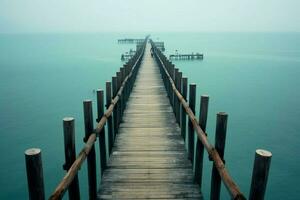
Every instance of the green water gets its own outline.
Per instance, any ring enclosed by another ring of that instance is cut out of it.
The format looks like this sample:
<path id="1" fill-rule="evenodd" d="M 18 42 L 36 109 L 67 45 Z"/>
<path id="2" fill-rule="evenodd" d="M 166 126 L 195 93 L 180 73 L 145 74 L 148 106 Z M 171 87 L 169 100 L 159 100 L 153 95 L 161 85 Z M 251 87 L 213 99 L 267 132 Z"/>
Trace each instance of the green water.
<path id="1" fill-rule="evenodd" d="M 255 149 L 262 148 L 272 151 L 273 155 L 266 199 L 299 199 L 300 190 L 298 184 L 300 160 L 298 147 L 300 143 L 299 135 L 300 125 L 297 121 L 300 116 L 299 90 L 300 82 L 300 34 L 292 33 L 154 33 L 153 40 L 165 41 L 167 54 L 172 53 L 177 49 L 183 53 L 199 52 L 204 54 L 204 61 L 176 61 L 175 63 L 188 79 L 189 83 L 197 83 L 197 98 L 201 94 L 210 94 L 208 129 L 209 139 L 214 142 L 215 119 L 217 111 L 226 111 L 229 115 L 227 140 L 225 154 L 226 165 L 243 192 L 248 195 Z M 0 199 L 28 199 L 23 151 L 27 148 L 39 146 L 42 150 L 46 192 L 47 196 L 51 193 L 63 175 L 62 165 L 64 161 L 62 129 L 62 117 L 73 116 L 76 120 L 76 140 L 77 151 L 82 145 L 83 132 L 82 101 L 86 98 L 96 100 L 92 89 L 103 88 L 106 81 L 121 67 L 120 55 L 135 45 L 118 45 L 116 39 L 126 37 L 142 37 L 146 34 L 107 34 L 38 34 L 16 35 L 0 35 L 0 148 L 2 155 L 0 166 Z M 209 198 L 211 165 L 205 156 L 203 191 L 205 198 Z M 79 173 L 82 197 L 87 197 L 86 163 Z M 222 187 L 222 199 L 229 199 L 226 189 Z M 197 116 L 199 108 L 199 97 L 197 103 Z"/>

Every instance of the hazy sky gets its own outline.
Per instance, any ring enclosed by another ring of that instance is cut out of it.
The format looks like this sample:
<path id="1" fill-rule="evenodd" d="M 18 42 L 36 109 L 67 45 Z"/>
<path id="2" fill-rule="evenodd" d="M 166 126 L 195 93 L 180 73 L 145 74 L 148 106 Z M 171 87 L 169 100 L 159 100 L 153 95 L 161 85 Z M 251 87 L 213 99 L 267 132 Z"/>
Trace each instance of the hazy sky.
<path id="1" fill-rule="evenodd" d="M 132 31 L 152 32 L 161 31 L 296 31 L 300 32 L 300 0 L 191 0 L 0 0 L 0 32 L 89 32 L 112 31 L 123 31 L 127 32 Z"/>

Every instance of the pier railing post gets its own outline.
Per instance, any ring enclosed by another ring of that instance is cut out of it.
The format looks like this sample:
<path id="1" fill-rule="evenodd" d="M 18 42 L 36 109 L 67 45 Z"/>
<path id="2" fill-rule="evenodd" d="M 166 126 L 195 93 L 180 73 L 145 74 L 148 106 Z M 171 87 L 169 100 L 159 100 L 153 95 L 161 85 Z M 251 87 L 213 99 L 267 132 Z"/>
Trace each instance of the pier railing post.
<path id="1" fill-rule="evenodd" d="M 118 119 L 118 103 L 117 103 L 114 108 L 113 113 L 113 117 L 114 133 L 114 138 L 116 138 L 116 135 L 118 131 L 118 127 L 117 125 L 118 121 L 117 117 Z M 112 78 L 112 86 L 113 98 L 115 98 L 117 94 L 117 77 L 115 76 L 113 77 Z"/>
<path id="2" fill-rule="evenodd" d="M 176 108 L 177 118 L 177 122 L 180 128 L 181 126 L 181 118 L 180 111 L 181 111 L 180 107 L 181 103 L 179 99 L 178 98 L 177 96 L 177 104 Z M 181 86 L 182 72 L 178 72 L 177 77 L 178 75 L 177 80 L 177 89 L 181 94 Z"/>
<path id="3" fill-rule="evenodd" d="M 118 90 L 120 90 L 123 80 L 122 66 L 119 71 L 120 72 L 116 72 L 119 73 L 118 88 Z M 123 95 L 121 92 L 120 101 L 120 106 L 121 104 L 120 109 L 120 120 L 122 117 L 123 103 Z"/>
<path id="4" fill-rule="evenodd" d="M 181 134 L 183 138 L 184 142 L 186 139 L 186 112 L 184 107 L 182 104 L 181 109 Z M 187 100 L 187 91 L 188 81 L 187 77 L 183 77 L 182 80 L 182 95 L 185 100 Z"/>
<path id="5" fill-rule="evenodd" d="M 199 184 L 200 189 L 202 186 L 202 177 L 203 165 L 203 161 L 204 147 L 202 143 L 197 136 L 196 145 L 195 162 L 194 167 L 195 165 L 194 174 L 194 178 L 196 183 Z M 206 132 L 206 128 L 208 111 L 209 96 L 207 95 L 202 95 L 201 97 L 200 106 L 199 121 L 199 125 L 204 132 Z"/>
<path id="6" fill-rule="evenodd" d="M 166 82 L 165 80 L 166 84 L 166 89 L 168 93 L 169 101 L 171 98 L 172 90 L 170 81 L 167 76 L 167 72 L 162 69 L 162 70 L 165 76 Z M 170 70 L 171 65 L 169 62 L 167 66 L 168 70 Z M 161 67 L 162 68 L 162 64 Z M 169 73 L 170 75 L 170 72 Z"/>
<path id="7" fill-rule="evenodd" d="M 109 149 L 109 155 L 111 154 L 114 141 L 114 137 L 113 122 L 112 116 L 109 116 L 107 120 L 108 132 L 108 137 L 109 145 L 108 151 Z M 112 91 L 111 82 L 107 81 L 106 84 L 106 109 L 108 109 L 111 103 L 112 99 Z"/>
<path id="8" fill-rule="evenodd" d="M 177 117 L 177 108 L 178 100 L 177 96 L 175 92 L 173 92 L 173 111 L 175 115 L 176 119 L 176 120 L 178 123 L 177 119 L 178 115 Z M 178 85 L 178 74 L 179 70 L 178 68 L 174 68 L 174 83 L 176 88 L 178 88 L 177 83 Z"/>
<path id="9" fill-rule="evenodd" d="M 222 160 L 224 159 L 224 153 L 226 136 L 227 126 L 227 121 L 228 117 L 227 113 L 221 112 L 220 111 L 217 115 L 216 127 L 215 138 L 215 148 L 217 151 L 219 155 Z M 215 165 L 214 163 L 213 165 L 211 179 L 211 190 L 210 199 L 213 200 L 219 200 L 220 198 L 221 182 L 221 178 Z M 226 162 L 224 161 L 223 161 L 224 163 Z"/>
<path id="10" fill-rule="evenodd" d="M 36 148 L 30 148 L 32 149 L 27 149 L 25 152 L 25 158 L 27 177 L 28 184 L 29 198 L 31 200 L 44 200 L 45 198 L 44 186 L 43 173 L 42 161 L 41 154 L 41 150 Z"/>
<path id="11" fill-rule="evenodd" d="M 191 120 L 189 118 L 188 123 L 188 156 L 192 163 L 193 163 L 194 155 L 194 136 L 195 138 L 194 132 L 194 128 Z M 189 106 L 193 113 L 195 114 L 195 110 L 196 94 L 196 84 L 190 84 L 189 87 Z"/>
<path id="12" fill-rule="evenodd" d="M 129 95 L 129 80 L 128 78 L 125 86 L 125 101 L 127 102 Z M 125 76 L 127 77 L 128 76 L 130 72 L 129 65 L 125 64 L 127 65 L 124 65 L 125 71 Z"/>
<path id="13" fill-rule="evenodd" d="M 96 161 L 95 150 L 94 145 L 93 145 L 87 157 L 88 174 L 89 194 L 89 199 L 92 200 L 96 199 L 97 194 L 97 190 L 96 171 Z M 94 128 L 93 127 L 93 118 L 92 105 L 92 101 L 90 100 L 86 100 L 83 102 L 84 112 L 84 118 L 85 132 L 85 136 L 84 141 L 86 142 L 88 138 L 93 132 Z"/>
<path id="14" fill-rule="evenodd" d="M 255 153 L 255 157 L 253 170 L 252 177 L 250 192 L 249 196 L 249 200 L 263 200 L 264 198 L 267 184 L 269 171 L 271 161 L 272 153 L 268 151 L 260 149 L 257 149 Z"/>
<path id="15" fill-rule="evenodd" d="M 100 174 L 102 175 L 107 166 L 106 151 L 106 147 L 105 130 L 105 126 L 104 126 L 101 131 L 99 135 L 98 134 L 99 140 L 100 160 L 101 172 Z M 99 89 L 98 91 L 97 89 L 97 107 L 98 113 L 97 111 L 98 117 L 98 119 L 97 121 L 98 123 L 103 116 L 104 114 L 104 91 Z"/>
<path id="16" fill-rule="evenodd" d="M 121 118 L 122 120 L 123 112 L 125 109 L 125 104 L 126 106 L 125 101 L 125 90 L 123 90 L 121 96 L 122 102 L 121 100 L 122 104 L 121 114 Z M 121 80 L 120 87 L 122 84 L 125 79 L 125 71 L 124 67 L 121 67 L 120 70 L 121 76 Z"/>
<path id="17" fill-rule="evenodd" d="M 117 122 L 117 128 L 119 128 L 119 124 L 121 123 L 122 107 L 123 102 L 122 97 L 122 95 L 120 95 L 120 98 L 117 104 L 118 104 L 117 109 L 118 109 Z M 118 92 L 121 86 L 121 72 L 117 72 L 116 74 L 117 78 L 117 92 Z"/>
<path id="18" fill-rule="evenodd" d="M 171 103 L 172 108 L 174 111 L 174 106 L 175 94 L 173 89 L 170 90 L 172 91 L 171 94 L 172 92 L 170 101 Z M 172 71 L 171 75 L 170 75 L 174 83 L 175 79 L 175 68 L 172 64 Z"/>
<path id="19" fill-rule="evenodd" d="M 63 119 L 63 125 L 64 139 L 65 159 L 65 164 L 63 165 L 63 169 L 67 171 L 68 171 L 75 160 L 76 159 L 75 140 L 75 119 L 71 117 L 67 117 Z M 78 200 L 80 199 L 80 195 L 79 184 L 78 176 L 76 173 L 73 180 L 68 189 L 69 199 L 72 200 Z"/>

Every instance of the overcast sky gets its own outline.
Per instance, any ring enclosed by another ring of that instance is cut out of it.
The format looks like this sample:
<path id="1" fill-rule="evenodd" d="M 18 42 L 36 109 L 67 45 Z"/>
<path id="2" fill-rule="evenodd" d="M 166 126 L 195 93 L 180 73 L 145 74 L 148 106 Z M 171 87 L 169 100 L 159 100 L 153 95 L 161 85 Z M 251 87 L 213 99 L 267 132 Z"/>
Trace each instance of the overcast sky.
<path id="1" fill-rule="evenodd" d="M 300 0 L 195 0 L 0 0 L 0 32 L 91 32 L 112 31 L 135 32 L 186 31 L 291 31 L 300 31 Z"/>

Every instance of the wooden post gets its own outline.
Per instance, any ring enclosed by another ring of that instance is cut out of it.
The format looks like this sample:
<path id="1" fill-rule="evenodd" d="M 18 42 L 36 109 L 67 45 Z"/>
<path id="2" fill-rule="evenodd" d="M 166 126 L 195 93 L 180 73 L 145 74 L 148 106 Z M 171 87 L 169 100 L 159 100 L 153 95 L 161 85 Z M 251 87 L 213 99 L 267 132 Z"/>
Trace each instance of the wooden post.
<path id="1" fill-rule="evenodd" d="M 70 117 L 67 117 L 63 119 L 63 125 L 64 139 L 65 159 L 65 164 L 63 165 L 63 169 L 67 171 L 68 171 L 73 163 L 76 159 L 75 140 L 75 122 L 74 118 Z M 80 199 L 80 195 L 79 184 L 78 175 L 75 175 L 73 180 L 68 189 L 69 197 L 70 200 L 78 200 Z"/>
<path id="2" fill-rule="evenodd" d="M 94 145 L 93 145 L 87 157 L 88 173 L 89 194 L 89 199 L 92 200 L 96 199 L 97 195 L 97 189 L 96 170 L 96 161 L 95 150 Z M 92 101 L 90 100 L 86 100 L 83 102 L 84 112 L 84 119 L 85 131 L 85 135 L 84 142 L 86 142 L 88 138 L 92 133 L 94 129 L 93 126 L 93 118 L 92 105 Z"/>
<path id="3" fill-rule="evenodd" d="M 181 109 L 181 134 L 185 142 L 186 136 L 186 112 L 184 107 L 182 104 Z M 187 91 L 188 79 L 185 77 L 183 77 L 182 80 L 182 95 L 185 100 L 187 100 Z"/>
<path id="4" fill-rule="evenodd" d="M 174 105 L 175 95 L 173 88 L 172 90 L 171 101 L 172 109 L 174 109 Z M 175 83 L 175 68 L 172 64 L 172 71 L 171 75 L 170 75 L 174 83 Z"/>
<path id="5" fill-rule="evenodd" d="M 169 100 L 170 100 L 171 96 L 171 91 L 170 84 L 169 80 L 167 76 L 167 72 L 163 69 L 160 70 L 162 70 L 162 74 L 164 74 L 165 82 L 165 86 Z M 162 69 L 162 66 L 161 67 Z"/>
<path id="6" fill-rule="evenodd" d="M 129 90 L 128 92 L 128 80 L 125 85 L 125 90 L 124 94 L 125 102 L 127 102 Z M 126 78 L 129 74 L 129 70 L 128 65 L 124 65 L 125 72 L 125 76 Z"/>
<path id="7" fill-rule="evenodd" d="M 32 149 L 27 149 L 25 152 L 25 156 L 26 168 L 28 185 L 29 197 L 30 200 L 44 200 L 45 198 L 44 186 L 43 175 L 43 171 L 41 154 L 41 150 L 37 148 L 30 148 Z"/>
<path id="8" fill-rule="evenodd" d="M 228 117 L 227 113 L 223 112 L 219 112 L 217 115 L 216 127 L 215 138 L 215 148 L 219 154 L 220 157 L 223 161 L 224 157 L 224 153 L 226 136 L 227 126 L 227 121 Z M 213 200 L 218 200 L 220 199 L 221 179 L 221 178 L 216 167 L 215 168 L 215 164 L 213 164 L 212 174 L 211 179 L 211 190 L 210 199 Z"/>
<path id="9" fill-rule="evenodd" d="M 125 89 L 123 89 L 121 96 L 122 94 L 122 106 L 121 113 L 121 117 L 123 116 L 123 112 L 125 109 L 125 104 L 126 106 L 125 101 Z M 125 71 L 124 67 L 121 67 L 120 70 L 121 77 L 121 81 L 120 86 L 121 86 L 125 78 Z"/>
<path id="10" fill-rule="evenodd" d="M 203 162 L 204 147 L 203 145 L 199 139 L 200 138 L 197 138 L 196 145 L 195 162 L 194 167 L 195 165 L 194 174 L 194 179 L 197 184 L 199 184 L 200 189 L 202 186 L 202 180 Z M 206 132 L 206 128 L 208 111 L 209 96 L 207 95 L 202 95 L 201 98 L 200 106 L 199 121 L 199 125 L 204 132 Z"/>
<path id="11" fill-rule="evenodd" d="M 188 123 L 188 156 L 192 163 L 193 163 L 194 155 L 194 130 L 193 125 L 191 120 L 189 118 Z M 196 94 L 196 84 L 190 84 L 189 87 L 189 106 L 193 113 L 195 114 L 195 110 Z"/>
<path id="12" fill-rule="evenodd" d="M 251 187 L 250 189 L 249 200 L 263 200 L 264 198 L 265 193 L 268 179 L 269 170 L 271 161 L 272 153 L 268 151 L 260 149 L 257 149 L 255 153 L 255 158 L 252 176 Z"/>
<path id="13" fill-rule="evenodd" d="M 123 99 L 122 95 L 121 93 L 120 98 L 117 104 L 118 104 L 117 109 L 118 109 L 117 122 L 117 127 L 119 127 L 119 125 L 121 122 L 122 111 Z M 121 86 L 122 81 L 121 80 L 121 72 L 118 72 L 116 73 L 117 77 L 117 89 L 118 87 L 117 92 L 118 92 Z"/>
<path id="14" fill-rule="evenodd" d="M 114 138 L 115 138 L 118 131 L 117 120 L 118 110 L 117 106 L 118 108 L 118 104 L 116 104 L 113 111 L 113 117 L 114 133 Z M 112 86 L 113 98 L 116 97 L 118 89 L 117 88 L 117 77 L 115 76 L 113 77 L 112 78 Z"/>
<path id="15" fill-rule="evenodd" d="M 114 140 L 114 138 L 113 121 L 112 116 L 110 116 L 107 120 L 108 129 L 108 133 L 109 149 L 108 147 L 109 151 L 109 155 L 111 154 Z M 106 109 L 108 109 L 111 103 L 112 99 L 112 91 L 111 82 L 107 81 L 106 84 Z"/>
<path id="16" fill-rule="evenodd" d="M 178 100 L 178 99 L 177 95 L 173 92 L 173 111 L 175 115 L 177 121 L 177 115 L 176 111 Z M 177 88 L 178 88 L 177 86 L 178 80 L 177 82 L 178 78 L 178 74 L 179 70 L 178 68 L 174 68 L 174 83 L 176 87 Z"/>
<path id="17" fill-rule="evenodd" d="M 101 171 L 100 169 L 101 175 L 102 175 L 107 166 L 106 151 L 106 147 L 105 130 L 105 125 L 101 131 L 98 136 L 99 138 L 99 143 L 100 157 L 100 161 Z M 104 91 L 99 89 L 97 91 L 97 101 L 98 119 L 97 121 L 99 122 L 103 116 L 104 112 Z"/>
<path id="18" fill-rule="evenodd" d="M 180 106 L 181 104 L 179 99 L 177 97 L 177 105 L 176 109 L 177 117 L 177 122 L 179 126 L 180 128 L 181 126 L 181 119 L 180 110 L 181 112 Z M 177 89 L 181 94 L 181 86 L 182 72 L 178 72 L 177 77 L 178 75 L 177 80 Z"/>

